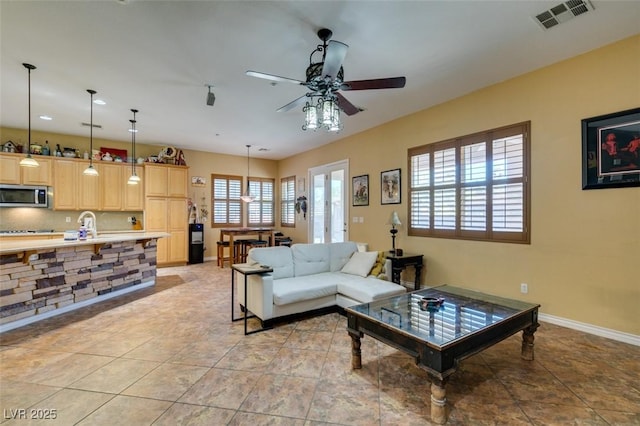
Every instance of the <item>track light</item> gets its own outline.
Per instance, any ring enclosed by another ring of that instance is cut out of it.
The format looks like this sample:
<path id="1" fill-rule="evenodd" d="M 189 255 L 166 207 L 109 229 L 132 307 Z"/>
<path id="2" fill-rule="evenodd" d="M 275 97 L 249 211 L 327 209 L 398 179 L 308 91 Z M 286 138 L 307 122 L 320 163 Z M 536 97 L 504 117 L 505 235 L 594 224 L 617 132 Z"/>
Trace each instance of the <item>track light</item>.
<path id="1" fill-rule="evenodd" d="M 213 106 L 215 102 L 215 97 L 214 93 L 211 92 L 211 85 L 207 85 L 209 91 L 207 95 L 207 100 L 206 102 L 208 106 Z"/>

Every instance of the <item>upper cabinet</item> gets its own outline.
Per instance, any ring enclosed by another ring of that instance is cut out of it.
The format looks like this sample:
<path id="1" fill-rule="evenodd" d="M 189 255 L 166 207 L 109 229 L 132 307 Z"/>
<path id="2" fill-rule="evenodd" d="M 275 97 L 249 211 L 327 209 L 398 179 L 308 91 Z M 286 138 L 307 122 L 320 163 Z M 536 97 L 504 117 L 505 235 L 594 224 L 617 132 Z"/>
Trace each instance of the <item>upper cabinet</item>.
<path id="1" fill-rule="evenodd" d="M 153 164 L 147 164 L 145 167 L 146 196 L 177 197 L 187 197 L 187 193 L 188 167 L 184 166 L 180 166 Z"/>
<path id="2" fill-rule="evenodd" d="M 33 157 L 39 163 L 39 167 L 21 167 L 19 164 L 22 159 L 25 158 L 25 154 L 15 154 L 3 153 L 0 157 L 0 183 L 5 184 L 18 184 L 33 185 L 52 186 L 52 159 L 50 158 L 34 155 Z"/>

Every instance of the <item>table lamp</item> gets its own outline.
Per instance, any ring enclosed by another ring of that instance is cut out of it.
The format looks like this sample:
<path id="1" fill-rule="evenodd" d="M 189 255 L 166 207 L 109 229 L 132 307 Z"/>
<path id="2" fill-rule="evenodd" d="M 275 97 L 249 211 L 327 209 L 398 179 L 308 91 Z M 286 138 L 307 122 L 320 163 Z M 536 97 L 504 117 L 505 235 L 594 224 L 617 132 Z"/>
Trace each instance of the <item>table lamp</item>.
<path id="1" fill-rule="evenodd" d="M 389 251 L 395 255 L 396 253 L 397 255 L 397 251 L 395 246 L 395 242 L 396 234 L 398 233 L 398 229 L 396 229 L 396 226 L 398 226 L 402 224 L 399 218 L 397 211 L 393 211 L 387 223 L 391 225 L 392 227 L 390 230 L 391 235 L 392 239 L 392 250 Z"/>

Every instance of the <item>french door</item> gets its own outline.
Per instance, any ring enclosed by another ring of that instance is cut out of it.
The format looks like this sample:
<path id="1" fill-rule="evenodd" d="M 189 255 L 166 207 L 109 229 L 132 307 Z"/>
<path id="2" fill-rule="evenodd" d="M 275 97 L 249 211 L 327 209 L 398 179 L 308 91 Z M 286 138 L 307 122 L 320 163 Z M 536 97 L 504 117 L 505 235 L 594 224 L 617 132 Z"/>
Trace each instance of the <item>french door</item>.
<path id="1" fill-rule="evenodd" d="M 343 242 L 348 240 L 348 206 L 347 202 L 348 192 L 347 182 L 348 178 L 348 159 L 337 162 L 309 169 L 309 212 L 309 242 L 316 243 Z"/>

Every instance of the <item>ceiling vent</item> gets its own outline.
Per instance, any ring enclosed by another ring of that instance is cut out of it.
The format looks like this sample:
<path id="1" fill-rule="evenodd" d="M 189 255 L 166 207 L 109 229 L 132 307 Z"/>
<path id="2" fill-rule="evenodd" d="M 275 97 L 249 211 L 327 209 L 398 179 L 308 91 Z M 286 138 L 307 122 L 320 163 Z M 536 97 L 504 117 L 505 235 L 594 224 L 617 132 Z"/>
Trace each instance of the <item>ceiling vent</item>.
<path id="1" fill-rule="evenodd" d="M 570 0 L 559 4 L 535 16 L 534 20 L 545 30 L 549 29 L 561 23 L 563 23 L 575 17 L 594 10 L 593 6 L 589 0 Z"/>
<path id="2" fill-rule="evenodd" d="M 103 126 L 98 124 L 95 124 L 91 125 L 90 123 L 82 122 L 81 121 L 81 125 L 87 127 L 91 127 L 95 128 L 102 129 Z"/>

